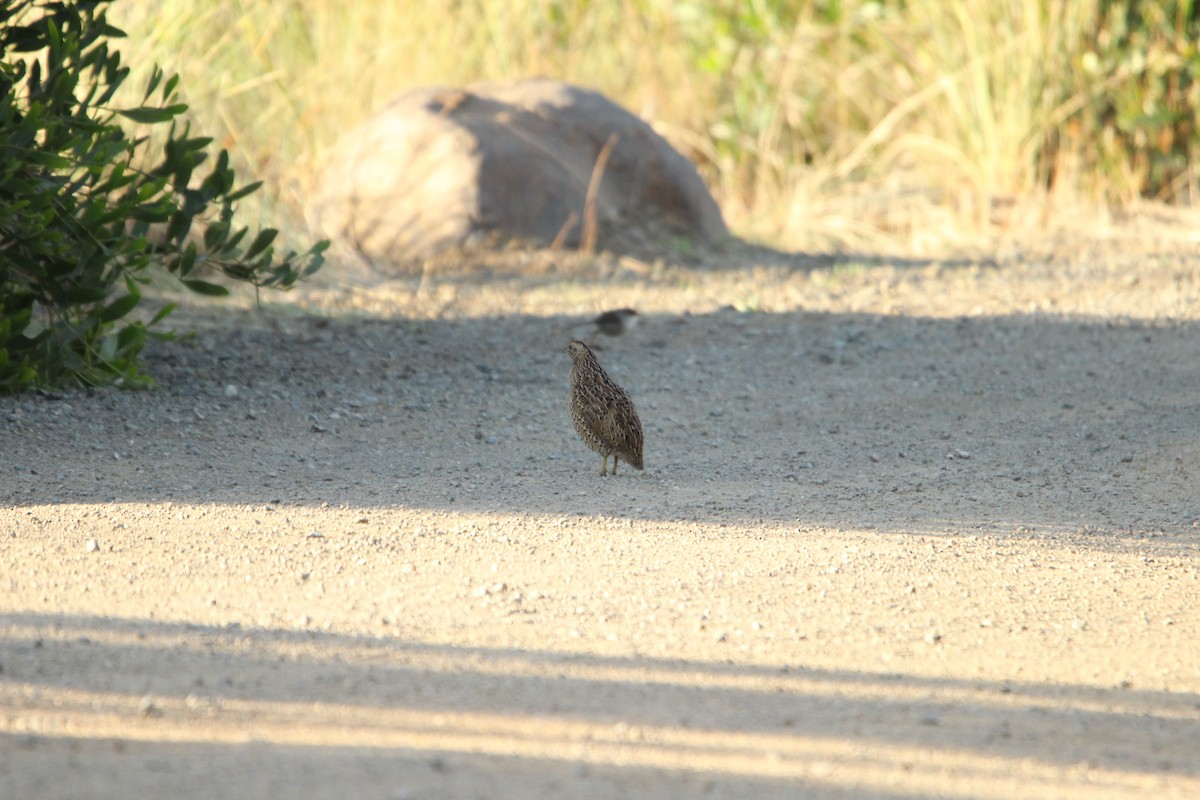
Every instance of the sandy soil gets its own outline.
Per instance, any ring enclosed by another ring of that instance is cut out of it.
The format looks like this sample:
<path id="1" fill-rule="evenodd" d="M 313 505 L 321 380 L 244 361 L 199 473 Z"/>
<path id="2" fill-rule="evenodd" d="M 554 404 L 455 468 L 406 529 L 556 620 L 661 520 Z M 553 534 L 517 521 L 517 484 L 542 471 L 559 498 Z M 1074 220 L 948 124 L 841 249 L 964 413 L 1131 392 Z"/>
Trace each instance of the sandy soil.
<path id="1" fill-rule="evenodd" d="M 220 306 L 191 301 L 174 319 L 196 337 L 153 344 L 147 356 L 157 391 L 0 397 L 0 797 L 688 798 L 1060 798 L 1200 796 L 1200 255 L 1186 237 L 1164 249 L 1138 228 L 1083 240 L 1047 240 L 980 261 L 754 258 L 740 252 L 698 268 L 512 253 L 483 274 L 375 281 L 331 267 L 320 282 L 254 310 L 245 297 Z M 636 400 L 646 428 L 646 470 L 607 478 L 571 429 L 566 403 L 568 326 L 606 307 L 639 307 L 643 325 L 599 354 Z"/>

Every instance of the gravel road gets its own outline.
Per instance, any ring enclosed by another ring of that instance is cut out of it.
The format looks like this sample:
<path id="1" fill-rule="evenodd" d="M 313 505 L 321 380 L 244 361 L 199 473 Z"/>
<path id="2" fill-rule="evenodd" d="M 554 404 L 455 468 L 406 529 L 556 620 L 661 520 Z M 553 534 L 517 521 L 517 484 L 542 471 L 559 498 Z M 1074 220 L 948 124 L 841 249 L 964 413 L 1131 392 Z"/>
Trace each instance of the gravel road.
<path id="1" fill-rule="evenodd" d="M 190 337 L 152 344 L 146 358 L 158 389 L 0 397 L 0 796 L 7 798 L 246 797 L 475 798 L 1198 798 L 1200 793 L 1200 257 L 1189 243 L 1153 249 L 1137 229 L 1082 240 L 1048 240 L 991 260 L 736 258 L 700 267 L 512 253 L 482 271 L 374 281 L 331 266 L 322 281 L 256 309 L 246 296 L 219 305 L 190 299 L 173 319 Z M 567 343 L 578 321 L 626 304 L 641 311 L 641 326 L 598 351 L 602 364 L 634 397 L 646 430 L 646 469 L 601 479 L 596 456 L 575 437 L 566 407 Z"/>

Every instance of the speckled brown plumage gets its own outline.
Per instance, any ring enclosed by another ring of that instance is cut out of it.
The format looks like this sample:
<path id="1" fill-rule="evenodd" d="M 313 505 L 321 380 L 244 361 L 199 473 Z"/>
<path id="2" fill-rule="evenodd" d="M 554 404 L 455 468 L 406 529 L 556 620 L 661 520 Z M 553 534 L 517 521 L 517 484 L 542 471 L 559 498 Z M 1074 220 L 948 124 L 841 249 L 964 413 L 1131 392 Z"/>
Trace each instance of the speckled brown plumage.
<path id="1" fill-rule="evenodd" d="M 596 359 L 591 349 L 581 341 L 574 340 L 565 348 L 573 363 L 570 378 L 570 400 L 571 414 L 575 429 L 588 447 L 602 455 L 602 476 L 607 474 L 608 457 L 613 456 L 612 474 L 615 475 L 618 460 L 624 460 L 637 469 L 643 469 L 643 430 L 639 417 L 627 392 L 611 380 Z"/>

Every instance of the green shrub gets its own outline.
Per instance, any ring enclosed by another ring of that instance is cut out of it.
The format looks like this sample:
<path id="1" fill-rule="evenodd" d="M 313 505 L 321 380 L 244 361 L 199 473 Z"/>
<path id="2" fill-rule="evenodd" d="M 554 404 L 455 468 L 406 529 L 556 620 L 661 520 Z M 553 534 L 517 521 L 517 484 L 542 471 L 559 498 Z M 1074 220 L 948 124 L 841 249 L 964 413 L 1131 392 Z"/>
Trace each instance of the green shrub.
<path id="1" fill-rule="evenodd" d="M 1098 23 L 1082 66 L 1080 83 L 1093 89 L 1089 103 L 1079 112 L 1077 127 L 1065 130 L 1063 140 L 1088 134 L 1095 143 L 1089 168 L 1115 176 L 1113 198 L 1128 203 L 1142 196 L 1169 202 L 1194 203 L 1200 196 L 1196 166 L 1200 151 L 1196 128 L 1200 117 L 1200 46 L 1200 10 L 1189 0 L 1146 2 L 1142 0 L 1101 0 Z"/>
<path id="2" fill-rule="evenodd" d="M 148 321 L 131 318 L 153 266 L 161 265 L 194 291 L 211 295 L 227 294 L 227 289 L 204 278 L 214 273 L 259 287 L 286 288 L 321 266 L 325 243 L 277 258 L 273 246 L 278 231 L 266 228 L 248 240 L 248 230 L 233 225 L 234 204 L 259 188 L 257 183 L 238 187 L 225 150 L 209 161 L 211 139 L 194 135 L 176 119 L 188 108 L 177 100 L 177 80 L 154 68 L 138 107 L 118 109 L 108 105 L 129 72 L 109 42 L 125 35 L 106 21 L 106 0 L 47 2 L 43 0 L 0 0 L 0 392 L 66 384 L 144 386 L 149 382 L 138 360 L 151 326 L 172 311 L 169 305 Z M 159 156 L 148 138 L 131 138 L 117 119 L 166 127 Z"/>

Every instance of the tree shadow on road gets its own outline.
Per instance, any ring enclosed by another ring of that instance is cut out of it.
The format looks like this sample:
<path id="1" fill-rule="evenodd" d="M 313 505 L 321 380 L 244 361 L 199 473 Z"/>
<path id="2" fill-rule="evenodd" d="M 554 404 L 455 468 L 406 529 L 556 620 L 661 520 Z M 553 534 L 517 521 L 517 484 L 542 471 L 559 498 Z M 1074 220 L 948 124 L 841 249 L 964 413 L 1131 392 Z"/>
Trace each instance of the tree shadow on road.
<path id="1" fill-rule="evenodd" d="M 521 315 L 449 320 L 356 319 L 228 313 L 193 321 L 203 338 L 154 344 L 147 356 L 158 390 L 0 398 L 1 498 L 13 506 L 124 501 L 427 508 L 454 511 L 621 517 L 650 520 L 838 527 L 937 534 L 970 532 L 1011 536 L 1104 533 L 1162 545 L 1191 543 L 1200 512 L 1193 499 L 1200 444 L 1190 420 L 1197 418 L 1200 334 L 1196 325 L 1060 319 L 1037 315 L 940 319 L 866 314 L 744 313 L 729 310 L 700 315 L 648 315 L 634 335 L 604 344 L 600 359 L 636 399 L 646 430 L 646 470 L 600 479 L 597 461 L 572 432 L 566 402 L 567 359 L 560 350 L 573 333 L 573 319 Z"/>
<path id="2" fill-rule="evenodd" d="M 875 673 L 442 645 L 344 634 L 194 625 L 102 617 L 17 613 L 0 615 L 0 659 L 5 675 L 0 704 L 8 708 L 0 752 L 13 755 L 0 770 L 0 786 L 38 789 L 39 796 L 65 796 L 64 787 L 93 784 L 96 798 L 141 785 L 176 786 L 180 796 L 203 794 L 192 781 L 206 773 L 242 788 L 243 797 L 307 785 L 324 796 L 341 782 L 351 790 L 407 787 L 418 796 L 475 796 L 467 790 L 490 785 L 489 796 L 626 796 L 662 786 L 696 795 L 865 797 L 893 800 L 927 795 L 936 780 L 976 797 L 983 787 L 1020 786 L 1024 796 L 1101 784 L 1115 797 L 1142 791 L 1149 781 L 1200 778 L 1194 742 L 1200 739 L 1199 696 L 1188 693 Z"/>

